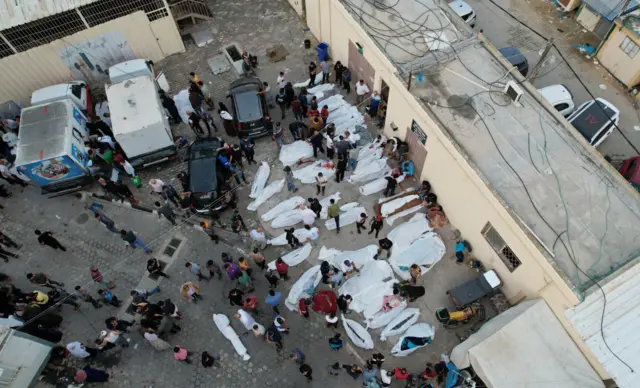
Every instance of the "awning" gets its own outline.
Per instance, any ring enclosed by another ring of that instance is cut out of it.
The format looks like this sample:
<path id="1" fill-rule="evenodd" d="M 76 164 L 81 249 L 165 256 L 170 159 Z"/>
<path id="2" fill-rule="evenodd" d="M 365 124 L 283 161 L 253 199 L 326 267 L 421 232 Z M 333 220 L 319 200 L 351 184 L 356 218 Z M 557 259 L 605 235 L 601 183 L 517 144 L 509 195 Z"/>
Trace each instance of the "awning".
<path id="1" fill-rule="evenodd" d="M 592 368 L 544 300 L 539 299 L 523 302 L 485 323 L 478 332 L 472 335 L 464 342 L 454 348 L 451 354 L 451 360 L 460 370 L 472 366 L 479 377 L 490 387 L 500 387 L 511 388 L 516 387 L 599 388 L 604 387 L 603 382 Z"/>

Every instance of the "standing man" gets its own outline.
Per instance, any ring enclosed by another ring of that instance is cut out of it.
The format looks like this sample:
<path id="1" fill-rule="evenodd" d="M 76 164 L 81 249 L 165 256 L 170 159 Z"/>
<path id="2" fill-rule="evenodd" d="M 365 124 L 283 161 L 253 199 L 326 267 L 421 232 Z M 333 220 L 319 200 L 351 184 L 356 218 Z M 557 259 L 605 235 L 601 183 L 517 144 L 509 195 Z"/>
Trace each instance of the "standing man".
<path id="1" fill-rule="evenodd" d="M 315 86 L 315 80 L 317 71 L 317 67 L 315 63 L 315 61 L 311 61 L 309 67 L 308 66 L 310 79 L 308 86 L 306 87 L 311 88 Z"/>
<path id="2" fill-rule="evenodd" d="M 320 65 L 323 73 L 322 82 L 323 84 L 329 82 L 330 71 L 331 69 L 330 61 L 326 57 L 321 63 Z"/>
<path id="3" fill-rule="evenodd" d="M 299 190 L 297 189 L 294 183 L 294 176 L 292 171 L 290 167 L 288 166 L 284 166 L 286 167 L 282 170 L 285 172 L 285 178 L 287 185 L 288 191 L 294 193 Z"/>
<path id="4" fill-rule="evenodd" d="M 370 89 L 368 87 L 364 82 L 365 81 L 361 79 L 356 85 L 356 102 L 358 105 L 362 103 L 364 101 L 367 94 L 370 93 Z"/>
<path id="5" fill-rule="evenodd" d="M 334 199 L 330 199 L 330 205 L 328 208 L 328 214 L 329 218 L 333 218 L 335 220 L 337 232 L 338 234 L 340 231 L 340 226 L 339 222 L 340 210 L 339 206 L 336 204 Z"/>
<path id="6" fill-rule="evenodd" d="M 280 313 L 278 308 L 280 304 L 281 300 L 281 293 L 277 292 L 272 289 L 271 288 L 268 292 L 269 295 L 265 298 L 265 303 L 271 307 L 275 313 L 279 315 Z"/>
<path id="7" fill-rule="evenodd" d="M 378 238 L 378 235 L 383 226 L 382 216 L 377 216 L 371 220 L 371 228 L 368 234 L 372 234 L 375 229 L 375 237 Z"/>
<path id="8" fill-rule="evenodd" d="M 366 231 L 366 227 L 365 224 L 368 217 L 367 217 L 366 213 L 362 213 L 361 212 L 360 217 L 356 223 L 357 231 L 358 234 L 361 234 L 361 229 Z"/>
<path id="9" fill-rule="evenodd" d="M 344 67 L 343 80 L 342 78 L 343 83 L 343 87 L 347 92 L 347 94 L 349 94 L 351 90 L 350 82 L 351 80 L 351 73 L 348 67 Z"/>
<path id="10" fill-rule="evenodd" d="M 158 201 L 154 202 L 157 208 L 158 217 L 160 220 L 163 216 L 172 223 L 173 226 L 177 225 L 175 218 L 175 214 L 169 204 L 169 200 L 165 200 L 164 203 L 162 203 Z"/>
<path id="11" fill-rule="evenodd" d="M 388 176 L 384 178 L 387 180 L 387 184 L 383 194 L 385 197 L 392 196 L 395 194 L 395 190 L 397 185 L 396 175 L 391 175 L 393 176 Z"/>
<path id="12" fill-rule="evenodd" d="M 58 240 L 53 237 L 53 232 L 49 231 L 42 232 L 39 230 L 35 230 L 35 233 L 38 237 L 38 241 L 40 245 L 45 245 L 49 246 L 55 250 L 61 249 L 62 251 L 66 251 L 66 248 L 60 244 Z"/>
<path id="13" fill-rule="evenodd" d="M 255 144 L 254 139 L 247 135 L 246 135 L 240 140 L 240 146 L 241 146 L 246 158 L 249 165 L 252 163 L 256 164 L 257 163 L 254 159 L 255 151 L 254 146 L 255 148 Z"/>
<path id="14" fill-rule="evenodd" d="M 314 157 L 317 158 L 317 153 L 318 149 L 324 154 L 326 154 L 322 145 L 323 138 L 322 133 L 321 135 L 317 129 L 316 128 L 313 135 L 309 140 L 313 148 Z"/>
<path id="15" fill-rule="evenodd" d="M 291 109 L 296 120 L 298 121 L 302 121 L 303 119 L 303 110 L 301 102 L 298 98 L 298 97 L 294 95 L 292 100 L 291 103 Z"/>
<path id="16" fill-rule="evenodd" d="M 284 89 L 286 84 L 285 81 L 285 73 L 281 71 L 278 76 L 276 82 L 277 85 L 279 89 Z"/>
<path id="17" fill-rule="evenodd" d="M 336 182 L 340 184 L 340 181 L 344 180 L 344 177 L 347 166 L 347 162 L 344 156 L 345 155 L 340 154 L 338 157 L 338 161 L 336 165 Z"/>
<path id="18" fill-rule="evenodd" d="M 186 113 L 189 119 L 188 120 L 189 125 L 198 138 L 204 135 L 204 131 L 199 122 L 203 119 L 196 111 L 187 110 Z M 211 136 L 211 132 L 205 119 L 205 125 L 206 123 L 209 131 L 209 135 Z"/>
<path id="19" fill-rule="evenodd" d="M 279 151 L 281 149 L 284 143 L 284 136 L 283 129 L 280 122 L 276 122 L 275 126 L 272 131 L 272 140 L 276 142 Z"/>
<path id="20" fill-rule="evenodd" d="M 9 248 L 13 248 L 20 249 L 21 245 L 16 243 L 9 237 L 1 232 L 0 233 L 0 243 L 4 245 Z"/>
<path id="21" fill-rule="evenodd" d="M 319 195 L 322 193 L 323 197 L 325 194 L 325 189 L 327 184 L 327 180 L 320 171 L 315 179 L 316 179 L 317 189 L 317 194 L 315 195 Z"/>
<path id="22" fill-rule="evenodd" d="M 276 96 L 275 101 L 276 103 L 279 107 L 281 111 L 281 119 L 284 120 L 285 118 L 286 102 L 285 97 L 284 88 L 281 88 Z"/>
<path id="23" fill-rule="evenodd" d="M 185 267 L 189 269 L 189 271 L 197 277 L 198 281 L 207 280 L 211 280 L 211 276 L 208 277 L 202 274 L 202 273 L 199 266 L 195 263 L 191 262 L 187 262 L 186 264 L 185 262 Z"/>
<path id="24" fill-rule="evenodd" d="M 163 93 L 160 97 L 162 104 L 162 105 L 168 112 L 170 116 L 176 124 L 182 123 L 182 119 L 177 108 L 174 100 L 168 96 L 164 95 Z"/>
<path id="25" fill-rule="evenodd" d="M 121 230 L 120 233 L 121 237 L 127 244 L 127 245 L 134 249 L 140 246 L 144 249 L 145 253 L 149 254 L 153 252 L 146 244 L 137 237 L 133 230 L 125 231 L 127 230 Z"/>
<path id="26" fill-rule="evenodd" d="M 350 143 L 343 137 L 345 136 L 340 135 L 339 137 L 339 141 L 335 143 L 335 148 L 337 152 L 338 156 L 342 155 L 346 157 L 348 152 L 350 148 Z"/>

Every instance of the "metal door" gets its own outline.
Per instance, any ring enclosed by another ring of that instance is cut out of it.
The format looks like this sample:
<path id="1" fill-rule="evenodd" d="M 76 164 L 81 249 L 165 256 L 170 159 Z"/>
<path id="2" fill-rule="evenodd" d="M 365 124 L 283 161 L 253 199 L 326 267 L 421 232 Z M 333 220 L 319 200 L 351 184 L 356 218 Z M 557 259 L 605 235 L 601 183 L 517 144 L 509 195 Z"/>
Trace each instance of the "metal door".
<path id="1" fill-rule="evenodd" d="M 407 131 L 406 140 L 408 145 L 409 151 L 406 156 L 408 160 L 409 159 L 414 162 L 415 168 L 415 176 L 418 181 L 421 177 L 422 172 L 426 159 L 427 154 L 427 150 L 424 145 L 421 138 L 413 131 L 422 131 L 417 125 L 414 120 L 411 129 Z M 426 136 L 423 131 L 421 134 L 426 144 Z"/>
<path id="2" fill-rule="evenodd" d="M 375 88 L 373 87 L 375 79 L 375 71 L 365 58 L 364 55 L 359 53 L 356 45 L 350 40 L 349 43 L 349 50 L 348 67 L 351 72 L 351 78 L 353 84 L 357 83 L 360 79 L 364 80 L 371 91 Z"/>

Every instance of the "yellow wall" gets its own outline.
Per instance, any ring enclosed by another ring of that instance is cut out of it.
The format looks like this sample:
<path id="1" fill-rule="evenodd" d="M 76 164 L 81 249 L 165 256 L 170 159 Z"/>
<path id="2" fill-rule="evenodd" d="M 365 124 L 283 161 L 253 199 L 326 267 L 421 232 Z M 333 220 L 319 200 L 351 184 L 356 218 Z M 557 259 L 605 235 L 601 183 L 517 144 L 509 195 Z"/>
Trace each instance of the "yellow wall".
<path id="1" fill-rule="evenodd" d="M 307 20 L 312 32 L 327 42 L 333 59 L 348 63 L 349 40 L 359 43 L 363 48 L 365 58 L 376 71 L 374 88 L 379 90 L 381 77 L 390 87 L 385 132 L 387 136 L 396 136 L 405 140 L 406 132 L 414 118 L 427 135 L 427 156 L 421 179 L 429 180 L 452 225 L 460 230 L 463 237 L 471 243 L 475 254 L 488 267 L 496 270 L 504 282 L 504 293 L 513 302 L 526 298 L 544 298 L 557 315 L 569 333 L 599 374 L 604 378 L 608 377 L 600 365 L 564 318 L 564 311 L 579 303 L 578 299 L 542 253 L 540 247 L 519 225 L 491 191 L 462 153 L 449 137 L 427 113 L 424 108 L 407 89 L 402 80 L 397 77 L 395 68 L 358 24 L 337 0 L 307 0 Z M 523 263 L 511 274 L 482 235 L 481 230 L 489 221 Z M 331 20 L 330 33 L 326 32 L 325 14 Z M 399 128 L 394 132 L 390 127 L 391 122 Z M 325 6 L 318 8 L 319 1 L 325 2 Z M 322 14 L 311 14 L 311 9 Z M 327 34 L 332 39 L 326 40 Z"/>
<path id="2" fill-rule="evenodd" d="M 102 24 L 33 49 L 0 59 L 0 86 L 0 102 L 13 100 L 28 105 L 31 93 L 35 90 L 52 85 L 78 79 L 70 70 L 68 65 L 62 60 L 59 53 L 70 45 L 80 44 L 88 40 L 99 37 L 107 32 L 117 31 L 123 34 L 133 53 L 135 58 L 141 58 L 158 61 L 171 54 L 185 51 L 176 25 L 171 17 L 164 18 L 150 23 L 144 12 L 140 11 L 121 18 Z"/>
<path id="3" fill-rule="evenodd" d="M 629 57 L 619 46 L 627 36 L 640 46 L 640 40 L 631 32 L 620 25 L 620 20 L 615 20 L 615 26 L 607 40 L 598 53 L 597 57 L 601 64 L 620 81 L 630 88 L 640 83 L 640 52 L 633 58 Z"/>

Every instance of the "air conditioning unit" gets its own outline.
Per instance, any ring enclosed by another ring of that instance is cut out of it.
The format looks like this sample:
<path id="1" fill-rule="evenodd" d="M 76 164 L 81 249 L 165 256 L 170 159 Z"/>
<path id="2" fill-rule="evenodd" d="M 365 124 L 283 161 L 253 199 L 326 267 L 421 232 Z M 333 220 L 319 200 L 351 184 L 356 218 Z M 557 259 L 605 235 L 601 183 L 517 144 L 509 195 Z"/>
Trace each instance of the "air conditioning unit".
<path id="1" fill-rule="evenodd" d="M 516 82 L 512 81 L 508 81 L 506 85 L 503 90 L 503 93 L 507 95 L 513 102 L 517 104 L 519 103 L 519 99 L 522 97 L 523 93 L 522 89 L 520 87 Z"/>

